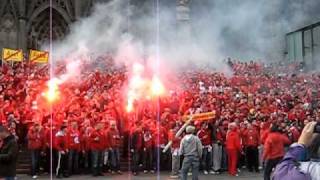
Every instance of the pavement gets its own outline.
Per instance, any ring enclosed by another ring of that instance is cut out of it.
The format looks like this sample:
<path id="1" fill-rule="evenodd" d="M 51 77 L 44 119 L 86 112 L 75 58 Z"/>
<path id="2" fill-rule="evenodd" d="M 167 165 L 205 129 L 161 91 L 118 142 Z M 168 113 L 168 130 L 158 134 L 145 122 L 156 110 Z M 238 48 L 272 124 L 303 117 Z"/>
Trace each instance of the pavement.
<path id="1" fill-rule="evenodd" d="M 105 176 L 101 177 L 95 177 L 86 175 L 82 175 L 72 176 L 68 178 L 64 178 L 67 180 L 86 180 L 90 179 L 101 180 L 174 180 L 169 178 L 170 174 L 164 172 L 159 174 L 159 176 L 156 174 L 142 174 L 142 173 L 137 176 L 130 175 L 132 174 L 130 173 L 125 173 L 121 175 L 116 175 L 106 174 Z M 227 175 L 229 174 L 224 173 L 220 175 L 200 175 L 199 180 L 213 180 L 211 179 L 218 180 L 230 180 L 234 179 L 245 180 L 262 180 L 263 178 L 263 174 L 261 173 L 257 173 L 241 172 L 238 177 L 234 177 Z M 33 179 L 30 176 L 26 175 L 18 175 L 18 180 L 29 180 Z M 50 180 L 50 176 L 41 176 L 37 179 Z M 53 179 L 57 179 L 54 176 Z M 191 177 L 187 178 L 191 180 Z"/>

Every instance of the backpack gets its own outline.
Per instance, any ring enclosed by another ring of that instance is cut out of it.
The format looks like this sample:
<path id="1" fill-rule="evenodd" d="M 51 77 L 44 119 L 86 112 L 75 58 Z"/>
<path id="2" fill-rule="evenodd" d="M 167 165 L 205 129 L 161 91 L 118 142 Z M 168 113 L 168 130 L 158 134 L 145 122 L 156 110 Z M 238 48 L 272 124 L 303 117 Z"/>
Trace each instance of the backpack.
<path id="1" fill-rule="evenodd" d="M 277 165 L 272 177 L 272 180 L 312 180 L 310 175 L 300 171 L 300 164 L 298 161 L 290 159 L 284 159 Z"/>

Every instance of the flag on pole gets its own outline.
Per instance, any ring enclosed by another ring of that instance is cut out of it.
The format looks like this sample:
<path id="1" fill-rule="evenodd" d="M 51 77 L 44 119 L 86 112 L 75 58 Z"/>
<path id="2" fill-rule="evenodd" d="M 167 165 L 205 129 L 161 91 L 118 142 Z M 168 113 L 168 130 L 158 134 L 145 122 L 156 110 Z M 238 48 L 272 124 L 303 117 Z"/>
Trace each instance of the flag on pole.
<path id="1" fill-rule="evenodd" d="M 193 120 L 196 121 L 205 121 L 215 118 L 215 111 L 211 111 L 213 112 L 199 113 L 200 114 L 187 115 L 183 116 L 182 119 L 183 121 L 187 121 L 191 116 Z"/>
<path id="2" fill-rule="evenodd" d="M 3 48 L 2 53 L 2 59 L 5 61 L 12 61 L 19 62 L 23 61 L 23 51 L 21 49 L 17 50 L 5 48 Z"/>
<path id="3" fill-rule="evenodd" d="M 45 51 L 31 50 L 30 51 L 29 58 L 30 62 L 44 63 L 48 63 L 49 57 L 49 53 Z"/>

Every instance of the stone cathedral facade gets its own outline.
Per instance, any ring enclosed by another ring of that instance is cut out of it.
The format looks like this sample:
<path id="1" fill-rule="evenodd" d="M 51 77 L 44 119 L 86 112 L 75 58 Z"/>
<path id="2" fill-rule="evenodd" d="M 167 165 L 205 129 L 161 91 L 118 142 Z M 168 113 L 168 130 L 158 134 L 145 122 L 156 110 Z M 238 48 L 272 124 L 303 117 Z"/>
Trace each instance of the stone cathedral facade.
<path id="1" fill-rule="evenodd" d="M 50 11 L 52 11 L 52 37 L 54 40 L 61 39 L 68 33 L 70 24 L 83 17 L 88 15 L 93 4 L 93 0 L 50 0 L 39 0 L 1 0 L 0 5 L 0 48 L 6 47 L 9 48 L 17 48 L 25 50 L 32 48 L 38 48 L 41 43 L 48 40 L 50 35 Z"/>
<path id="2" fill-rule="evenodd" d="M 49 40 L 50 34 L 52 32 L 52 39 L 55 40 L 63 39 L 68 33 L 72 23 L 86 16 L 90 15 L 93 5 L 97 2 L 107 2 L 110 0 L 0 0 L 0 49 L 5 48 L 21 49 L 26 50 L 34 48 L 35 49 L 40 48 L 40 45 Z M 187 7 L 189 0 L 178 0 L 175 2 L 177 13 L 177 20 L 185 21 L 188 20 L 188 9 L 182 7 Z M 123 0 L 128 2 L 135 1 L 139 2 L 146 1 L 155 1 L 153 0 Z M 50 28 L 50 16 L 52 19 L 52 31 Z"/>

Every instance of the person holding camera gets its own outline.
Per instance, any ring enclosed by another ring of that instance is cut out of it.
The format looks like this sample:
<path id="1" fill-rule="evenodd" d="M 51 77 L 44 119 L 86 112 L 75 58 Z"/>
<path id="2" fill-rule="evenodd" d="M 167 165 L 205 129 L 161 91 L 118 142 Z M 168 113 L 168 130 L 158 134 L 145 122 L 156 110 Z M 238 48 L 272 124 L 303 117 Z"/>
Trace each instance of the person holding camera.
<path id="1" fill-rule="evenodd" d="M 282 180 L 286 179 L 297 180 L 319 180 L 320 170 L 320 124 L 315 122 L 310 122 L 305 126 L 297 143 L 292 144 L 282 160 L 276 168 L 273 176 L 273 180 Z"/>

